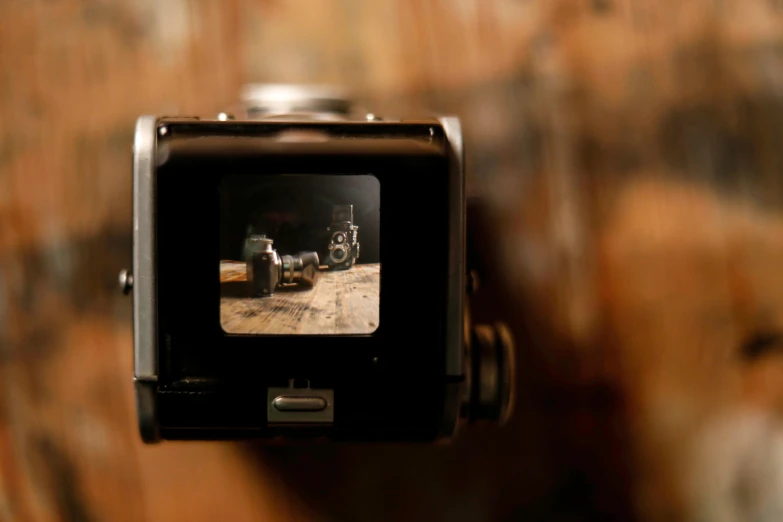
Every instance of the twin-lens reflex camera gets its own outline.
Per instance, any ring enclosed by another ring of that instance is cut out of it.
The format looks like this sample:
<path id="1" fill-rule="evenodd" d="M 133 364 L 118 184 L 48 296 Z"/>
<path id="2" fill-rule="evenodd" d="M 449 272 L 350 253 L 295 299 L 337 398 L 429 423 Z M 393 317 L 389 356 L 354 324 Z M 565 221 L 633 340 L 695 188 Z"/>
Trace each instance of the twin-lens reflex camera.
<path id="1" fill-rule="evenodd" d="M 330 268 L 338 270 L 351 268 L 359 257 L 360 249 L 360 244 L 358 240 L 358 226 L 354 224 L 353 213 L 353 205 L 342 205 L 334 207 L 332 222 L 328 229 L 331 235 L 328 247 L 329 252 L 326 262 Z"/>

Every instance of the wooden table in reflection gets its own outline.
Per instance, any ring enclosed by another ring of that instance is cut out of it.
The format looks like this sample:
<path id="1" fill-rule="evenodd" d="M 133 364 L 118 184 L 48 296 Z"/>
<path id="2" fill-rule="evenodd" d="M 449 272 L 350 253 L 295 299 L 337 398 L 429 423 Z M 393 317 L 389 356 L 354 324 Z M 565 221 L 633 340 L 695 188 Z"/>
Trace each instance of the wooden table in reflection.
<path id="1" fill-rule="evenodd" d="M 244 263 L 232 261 L 222 261 L 220 273 L 221 281 L 221 325 L 226 332 L 241 334 L 368 334 L 375 331 L 379 323 L 380 264 L 358 264 L 347 271 L 330 271 L 322 266 L 314 288 L 290 287 L 278 287 L 272 297 L 251 297 Z"/>

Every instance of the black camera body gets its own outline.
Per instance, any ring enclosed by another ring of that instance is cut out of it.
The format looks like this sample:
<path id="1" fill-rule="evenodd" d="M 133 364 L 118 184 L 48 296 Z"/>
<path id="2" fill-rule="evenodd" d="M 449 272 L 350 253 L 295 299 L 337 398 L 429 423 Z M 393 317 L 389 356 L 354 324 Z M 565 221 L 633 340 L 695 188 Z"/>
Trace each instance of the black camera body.
<path id="1" fill-rule="evenodd" d="M 358 226 L 354 224 L 353 215 L 353 205 L 339 205 L 334 208 L 332 222 L 327 229 L 330 235 L 328 247 L 328 254 L 326 257 L 326 264 L 330 269 L 337 270 L 345 270 L 351 268 L 358 258 L 360 253 L 360 244 L 358 240 Z"/>
<path id="2" fill-rule="evenodd" d="M 238 111 L 213 118 L 143 116 L 137 119 L 133 150 L 133 270 L 121 272 L 120 285 L 133 296 L 134 382 L 140 434 L 143 441 L 255 439 L 430 442 L 451 439 L 463 424 L 483 419 L 503 423 L 510 413 L 513 394 L 513 356 L 508 331 L 501 325 L 473 325 L 469 315 L 463 149 L 460 122 L 456 117 L 386 119 L 357 110 L 351 101 L 319 87 L 250 86 Z M 318 255 L 279 256 L 270 241 L 246 235 L 260 219 L 269 230 L 297 231 L 285 244 L 313 252 L 323 247 L 323 230 L 330 227 L 332 251 L 342 244 L 351 270 L 325 270 L 318 275 Z M 420 267 L 411 263 L 406 251 L 394 247 L 421 225 L 409 208 L 428 208 L 428 283 L 412 292 L 409 282 L 419 277 Z M 353 211 L 362 216 L 363 263 L 357 264 L 359 245 Z M 180 253 L 196 244 L 201 248 L 183 264 Z M 246 241 L 252 243 L 252 259 L 240 260 Z M 280 285 L 302 285 L 301 291 L 280 292 Z M 339 205 L 352 204 L 349 214 Z"/>

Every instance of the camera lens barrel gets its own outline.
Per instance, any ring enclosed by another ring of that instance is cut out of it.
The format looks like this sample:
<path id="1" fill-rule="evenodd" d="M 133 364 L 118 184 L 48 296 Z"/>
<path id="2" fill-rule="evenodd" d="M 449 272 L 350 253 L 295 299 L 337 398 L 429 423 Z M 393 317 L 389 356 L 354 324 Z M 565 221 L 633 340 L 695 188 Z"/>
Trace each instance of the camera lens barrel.
<path id="1" fill-rule="evenodd" d="M 303 252 L 296 255 L 285 255 L 281 257 L 280 275 L 279 280 L 281 284 L 292 284 L 294 283 L 310 287 L 314 286 L 319 266 L 319 259 L 316 252 Z"/>
<path id="2" fill-rule="evenodd" d="M 312 265 L 317 269 L 320 265 L 320 260 L 317 252 L 301 252 L 296 255 L 300 257 L 304 266 Z"/>
<path id="3" fill-rule="evenodd" d="M 290 284 L 294 283 L 294 274 L 301 271 L 303 269 L 301 259 L 290 255 L 281 255 L 280 277 L 279 280 L 281 284 Z"/>
<path id="4" fill-rule="evenodd" d="M 339 264 L 343 262 L 347 259 L 347 250 L 346 246 L 342 244 L 338 244 L 331 249 L 330 256 L 334 263 Z"/>

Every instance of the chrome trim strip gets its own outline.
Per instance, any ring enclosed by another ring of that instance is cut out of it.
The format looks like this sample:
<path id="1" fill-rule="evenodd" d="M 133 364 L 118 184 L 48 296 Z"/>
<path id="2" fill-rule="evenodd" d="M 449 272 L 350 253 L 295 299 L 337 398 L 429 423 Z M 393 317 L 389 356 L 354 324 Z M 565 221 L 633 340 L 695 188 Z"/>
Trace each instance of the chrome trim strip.
<path id="1" fill-rule="evenodd" d="M 137 381 L 156 381 L 158 376 L 157 323 L 157 312 L 155 274 L 155 225 L 154 221 L 155 205 L 155 160 L 157 118 L 153 116 L 142 116 L 137 118 L 133 148 L 133 275 L 134 279 L 133 300 L 134 332 L 134 376 Z"/>
<path id="2" fill-rule="evenodd" d="M 448 142 L 448 152 L 450 165 L 449 184 L 449 255 L 447 299 L 446 334 L 447 351 L 446 362 L 446 374 L 450 376 L 464 376 L 463 360 L 464 342 L 463 328 L 465 289 L 465 245 L 466 227 L 464 159 L 464 153 L 461 126 L 459 117 L 439 117 Z"/>

